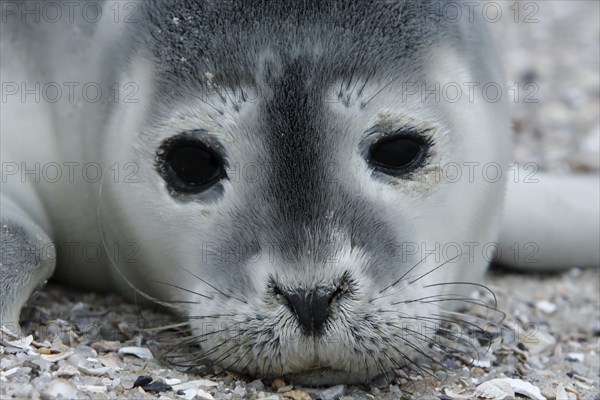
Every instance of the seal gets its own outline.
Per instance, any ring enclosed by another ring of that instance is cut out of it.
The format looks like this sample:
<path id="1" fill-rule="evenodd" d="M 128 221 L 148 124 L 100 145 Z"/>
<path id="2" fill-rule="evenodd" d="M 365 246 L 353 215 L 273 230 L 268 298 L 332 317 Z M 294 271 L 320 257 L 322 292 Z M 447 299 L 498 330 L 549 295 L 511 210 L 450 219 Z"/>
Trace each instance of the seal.
<path id="1" fill-rule="evenodd" d="M 0 320 L 17 331 L 19 311 L 34 290 L 52 276 L 58 281 L 89 290 L 119 290 L 130 297 L 134 291 L 173 308 L 188 321 L 193 341 L 199 346 L 188 361 L 264 378 L 285 376 L 300 384 L 364 383 L 415 364 L 437 343 L 432 332 L 444 331 L 455 306 L 472 300 L 465 293 L 477 287 L 498 243 L 498 227 L 506 227 L 505 243 L 513 244 L 511 230 L 520 232 L 502 210 L 510 157 L 510 121 L 500 64 L 481 17 L 470 18 L 466 5 L 454 1 L 334 2 L 309 4 L 302 2 L 174 1 L 146 0 L 116 13 L 109 3 L 86 1 L 82 5 L 98 11 L 94 20 L 75 9 L 75 20 L 41 21 L 30 18 L 27 10 L 43 9 L 38 2 L 15 2 L 3 7 L 1 36 L 3 93 L 2 142 L 2 263 Z M 576 186 L 583 192 L 561 222 L 583 211 L 597 217 L 584 183 Z M 577 259 L 595 266 L 600 257 L 590 244 Z M 545 230 L 543 212 L 524 238 L 530 241 Z M 599 233 L 591 224 L 580 230 L 587 244 Z M 509 202 L 527 214 L 526 208 L 509 191 Z M 502 260 L 518 267 L 527 263 L 505 256 Z M 462 18 L 448 18 L 449 6 L 463 14 Z M 557 240 L 544 237 L 545 249 Z"/>

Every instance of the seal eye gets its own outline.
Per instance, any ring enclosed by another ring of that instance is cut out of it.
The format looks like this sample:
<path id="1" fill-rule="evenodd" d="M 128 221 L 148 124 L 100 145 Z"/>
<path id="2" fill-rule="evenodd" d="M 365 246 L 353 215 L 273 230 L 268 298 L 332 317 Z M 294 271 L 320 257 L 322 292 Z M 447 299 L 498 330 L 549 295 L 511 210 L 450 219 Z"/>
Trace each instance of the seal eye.
<path id="1" fill-rule="evenodd" d="M 178 138 L 169 140 L 162 145 L 157 152 L 158 158 L 158 167 L 159 171 L 172 190 L 182 193 L 189 194 L 196 194 L 205 191 L 214 185 L 221 179 L 225 177 L 223 162 L 221 158 L 217 152 L 210 148 L 201 141 L 189 138 Z"/>
<path id="2" fill-rule="evenodd" d="M 413 134 L 402 133 L 381 139 L 372 146 L 370 150 L 370 162 L 375 169 L 387 174 L 394 175 L 405 174 L 413 171 L 421 166 L 426 158 L 429 147 L 429 143 L 423 137 Z"/>

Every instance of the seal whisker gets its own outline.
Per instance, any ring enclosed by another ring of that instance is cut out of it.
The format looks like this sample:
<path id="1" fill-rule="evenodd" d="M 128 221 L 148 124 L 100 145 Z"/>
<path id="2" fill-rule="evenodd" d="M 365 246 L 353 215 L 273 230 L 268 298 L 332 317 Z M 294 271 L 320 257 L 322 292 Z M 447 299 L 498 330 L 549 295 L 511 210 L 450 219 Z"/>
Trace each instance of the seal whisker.
<path id="1" fill-rule="evenodd" d="M 208 357 L 218 352 L 225 345 L 229 344 L 240 336 L 241 334 L 223 341 L 219 344 L 213 347 L 208 351 L 197 354 L 187 354 L 183 356 L 176 357 L 182 361 L 175 362 L 172 361 L 173 357 L 169 362 L 181 367 L 186 367 L 191 368 L 197 366 L 197 363 L 202 360 L 208 360 Z M 206 370 L 210 370 L 213 366 L 217 364 L 221 361 L 229 356 L 227 352 L 236 347 L 235 342 L 232 347 L 227 349 L 222 355 L 215 360 L 211 360 L 209 364 L 204 366 Z M 213 334 L 215 332 L 210 332 Z"/>
<path id="2" fill-rule="evenodd" d="M 187 320 L 188 319 L 197 320 L 214 318 L 231 317 L 235 317 L 239 315 L 240 314 L 213 314 L 211 315 L 186 315 Z"/>
<path id="3" fill-rule="evenodd" d="M 416 331 L 410 328 L 405 328 L 397 327 L 403 330 L 409 331 L 414 334 L 417 335 L 417 339 L 429 344 L 430 345 L 442 350 L 446 353 L 450 350 L 457 352 L 464 352 L 464 351 L 446 344 L 444 344 L 429 337 L 421 332 Z M 451 340 L 458 341 L 463 339 L 460 336 L 454 335 L 454 332 L 450 330 L 443 327 L 436 327 L 436 332 L 444 332 L 452 336 Z M 478 349 L 474 345 L 470 344 L 468 345 L 470 346 L 464 345 L 465 348 L 471 348 L 475 353 L 479 354 Z"/>
<path id="4" fill-rule="evenodd" d="M 431 362 L 443 368 L 446 368 L 441 362 L 435 359 L 431 356 L 425 351 L 408 339 L 403 335 L 402 338 L 403 343 L 414 350 L 427 359 Z M 402 328 L 403 331 L 412 333 L 418 336 L 416 339 L 425 343 L 429 343 L 431 345 L 441 348 L 439 343 L 432 340 L 432 339 L 428 338 L 419 332 L 412 330 L 413 329 Z"/>
<path id="5" fill-rule="evenodd" d="M 462 253 L 459 253 L 458 255 L 447 260 L 438 266 L 425 273 L 420 276 L 409 282 L 407 283 L 412 284 L 414 284 L 415 283 L 426 276 L 447 265 L 451 262 L 462 256 Z"/>
<path id="6" fill-rule="evenodd" d="M 431 284 L 423 286 L 424 288 L 441 286 L 450 285 L 457 285 L 474 286 L 483 289 L 487 292 L 493 297 L 494 305 L 497 306 L 497 298 L 495 292 L 492 290 L 487 286 L 486 285 L 474 282 L 458 281 L 454 281 L 452 282 L 443 282 Z"/>
<path id="7" fill-rule="evenodd" d="M 221 347 L 227 345 L 231 345 L 221 352 L 216 359 L 210 361 L 208 364 L 204 365 L 204 370 L 210 370 L 214 367 L 230 357 L 232 357 L 231 350 L 241 347 L 246 344 L 252 340 L 252 338 L 248 339 L 240 345 L 234 340 L 238 338 L 236 336 L 221 343 L 215 348 L 210 351 L 201 354 L 193 359 L 191 360 L 194 362 L 201 360 L 206 360 L 210 356 L 216 353 L 216 350 L 222 350 Z M 225 370 L 228 368 L 222 368 Z"/>
<path id="8" fill-rule="evenodd" d="M 173 350 L 177 348 L 182 347 L 185 345 L 202 343 L 203 341 L 198 339 L 208 337 L 206 336 L 222 333 L 226 333 L 231 331 L 232 329 L 228 327 L 223 329 L 209 332 L 199 335 L 192 335 L 180 341 L 169 349 L 166 353 L 168 353 Z"/>
<path id="9" fill-rule="evenodd" d="M 203 294 L 174 284 L 162 281 L 152 280 L 151 283 L 155 283 L 171 287 L 178 289 L 210 300 L 215 300 L 211 297 Z"/>
<path id="10" fill-rule="evenodd" d="M 409 361 L 410 362 L 406 365 L 412 370 L 413 367 L 416 367 L 419 371 L 424 373 L 432 377 L 436 377 L 430 372 L 425 369 L 418 363 L 404 352 L 399 349 L 397 345 L 393 344 L 389 345 L 404 359 Z M 402 337 L 398 337 L 400 340 L 404 342 L 404 340 Z M 422 353 L 422 350 L 418 349 L 418 353 Z"/>
<path id="11" fill-rule="evenodd" d="M 251 350 L 252 352 L 252 346 L 248 346 L 248 350 L 243 354 L 238 357 L 237 361 L 232 362 L 231 364 L 226 367 L 224 367 L 224 370 L 227 370 L 233 367 L 241 362 L 246 356 Z M 251 342 L 252 338 L 251 338 L 245 342 L 238 347 L 241 348 L 245 345 Z"/>
<path id="12" fill-rule="evenodd" d="M 156 327 L 148 328 L 144 328 L 143 331 L 146 332 L 151 332 L 165 330 L 176 328 L 184 326 L 188 326 L 190 324 L 186 321 L 182 322 L 176 323 Z"/>
<path id="13" fill-rule="evenodd" d="M 405 278 L 410 279 L 409 274 L 414 270 L 423 265 L 424 261 L 427 259 L 427 255 L 418 262 L 412 267 L 408 270 L 399 278 L 391 284 L 385 287 L 379 291 L 379 295 L 391 288 L 404 281 Z M 411 281 L 408 283 L 410 284 L 414 283 L 433 272 L 447 265 L 452 261 L 457 258 L 463 254 L 460 254 L 456 256 L 433 268 L 432 269 Z M 370 299 L 370 302 L 382 299 L 394 295 L 393 293 L 388 295 L 373 297 L 375 298 Z M 428 285 L 423 287 L 428 287 Z"/>
<path id="14" fill-rule="evenodd" d="M 225 293 L 216 287 L 187 269 L 187 268 L 181 266 L 180 268 L 184 270 L 188 273 L 194 277 L 207 285 L 219 293 L 228 298 L 234 299 L 244 304 L 248 304 L 245 300 L 241 299 L 230 294 Z"/>
<path id="15" fill-rule="evenodd" d="M 393 78 L 376 92 L 374 95 L 365 102 L 362 103 L 360 108 L 363 109 L 367 106 L 369 102 L 370 102 L 394 82 L 400 77 L 398 76 L 397 76 Z"/>
<path id="16" fill-rule="evenodd" d="M 399 283 L 412 271 L 420 265 L 426 260 L 427 256 L 423 258 L 407 271 L 399 278 L 391 284 L 385 287 L 379 291 L 379 295 L 386 291 L 390 288 L 395 286 Z M 376 300 L 381 298 L 382 297 L 377 297 L 372 299 L 372 300 Z"/>

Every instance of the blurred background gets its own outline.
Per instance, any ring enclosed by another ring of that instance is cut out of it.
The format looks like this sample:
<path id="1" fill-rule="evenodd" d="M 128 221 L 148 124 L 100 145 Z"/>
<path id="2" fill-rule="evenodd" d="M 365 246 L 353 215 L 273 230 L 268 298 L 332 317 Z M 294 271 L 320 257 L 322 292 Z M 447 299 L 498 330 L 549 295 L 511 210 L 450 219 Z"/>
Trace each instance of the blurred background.
<path id="1" fill-rule="evenodd" d="M 563 0 L 521 1 L 507 0 L 481 3 L 494 3 L 494 7 L 488 7 L 488 21 L 505 68 L 511 98 L 515 134 L 514 160 L 520 162 L 535 162 L 544 170 L 559 172 L 598 172 L 600 168 L 600 1 Z M 496 17 L 496 7 L 502 10 L 501 18 Z M 515 98 L 511 97 L 516 93 L 520 94 Z"/>

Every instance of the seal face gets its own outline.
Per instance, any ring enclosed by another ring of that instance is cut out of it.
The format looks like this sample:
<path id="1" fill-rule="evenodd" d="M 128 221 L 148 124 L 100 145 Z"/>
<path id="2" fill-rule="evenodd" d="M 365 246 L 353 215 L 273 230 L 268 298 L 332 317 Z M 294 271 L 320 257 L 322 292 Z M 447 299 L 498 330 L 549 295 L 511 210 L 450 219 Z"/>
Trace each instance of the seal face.
<path id="1" fill-rule="evenodd" d="M 366 382 L 417 361 L 446 321 L 443 309 L 466 298 L 449 296 L 480 277 L 486 265 L 480 246 L 494 239 L 493 224 L 501 206 L 503 180 L 469 179 L 444 172 L 447 165 L 508 164 L 509 125 L 505 101 L 490 102 L 479 96 L 440 101 L 435 88 L 474 82 L 503 82 L 481 22 L 447 21 L 432 2 L 419 3 L 410 1 L 361 3 L 335 2 L 317 5 L 267 3 L 180 1 L 172 3 L 151 0 L 140 3 L 142 21 L 120 32 L 128 55 L 105 60 L 119 81 L 137 83 L 139 102 L 106 106 L 100 128 L 79 152 L 93 155 L 103 166 L 135 164 L 136 179 L 127 182 L 107 179 L 85 190 L 92 199 L 100 191 L 100 200 L 80 207 L 99 213 L 98 243 L 121 243 L 119 260 L 107 249 L 108 256 L 136 287 L 164 302 L 172 304 L 187 318 L 199 350 L 188 360 L 265 378 L 287 376 L 300 383 Z M 60 264 L 58 275 L 72 280 L 91 271 L 99 274 L 98 265 L 74 268 Z M 135 261 L 123 256 L 127 244 L 134 244 Z M 85 221 L 73 223 L 87 233 Z"/>
<path id="2" fill-rule="evenodd" d="M 441 101 L 434 96 L 407 96 L 407 87 L 434 88 L 459 82 L 503 82 L 492 59 L 481 59 L 488 43 L 479 23 L 452 25 L 435 13 L 421 16 L 437 22 L 435 28 L 422 26 L 417 17 L 422 10 L 412 2 L 360 5 L 340 4 L 310 7 L 274 4 L 257 7 L 228 2 L 219 6 L 184 2 L 174 12 L 157 3 L 148 7 L 148 36 L 138 38 L 150 52 L 138 55 L 130 70 L 145 69 L 148 81 L 136 81 L 155 90 L 144 114 L 153 116 L 128 133 L 113 125 L 128 145 L 111 150 L 111 157 L 139 160 L 143 184 L 106 187 L 105 197 L 113 209 L 128 210 L 115 231 L 129 234 L 119 240 L 140 243 L 140 264 L 122 266 L 140 285 L 162 299 L 180 301 L 201 349 L 189 358 L 256 377 L 286 376 L 305 383 L 365 382 L 416 361 L 445 321 L 442 312 L 462 282 L 476 281 L 486 265 L 479 246 L 495 237 L 492 225 L 501 204 L 503 181 L 448 179 L 440 173 L 445 165 L 471 163 L 508 163 L 509 126 L 505 103 L 463 98 L 455 102 Z"/>

